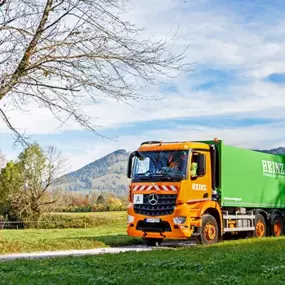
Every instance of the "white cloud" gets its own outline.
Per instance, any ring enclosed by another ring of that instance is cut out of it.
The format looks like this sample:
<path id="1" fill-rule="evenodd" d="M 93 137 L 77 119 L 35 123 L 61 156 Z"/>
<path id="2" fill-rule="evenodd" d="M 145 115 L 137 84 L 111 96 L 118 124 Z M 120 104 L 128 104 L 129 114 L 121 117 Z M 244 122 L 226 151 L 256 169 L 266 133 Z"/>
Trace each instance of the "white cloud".
<path id="1" fill-rule="evenodd" d="M 229 88 L 222 92 L 218 96 L 210 92 L 195 92 L 190 90 L 187 93 L 187 87 L 183 82 L 177 83 L 182 94 L 167 95 L 165 99 L 140 103 L 134 103 L 133 106 L 123 103 L 104 101 L 100 104 L 86 107 L 85 110 L 89 113 L 97 117 L 95 124 L 99 126 L 98 133 L 104 128 L 113 127 L 118 127 L 124 124 L 133 124 L 137 122 L 159 120 L 168 120 L 189 117 L 194 118 L 205 117 L 234 116 L 238 115 L 243 118 L 260 117 L 266 118 L 285 119 L 285 107 L 284 94 L 285 88 L 281 86 L 277 86 L 273 84 L 258 81 L 249 83 L 246 85 Z M 47 110 L 34 108 L 32 115 L 22 113 L 15 111 L 17 115 L 13 117 L 12 122 L 21 130 L 28 129 L 30 133 L 42 134 L 57 133 L 63 130 L 80 130 L 80 126 L 71 121 L 58 130 L 57 128 L 60 123 L 49 114 Z M 6 128 L 0 125 L 0 132 L 6 132 Z"/>
<path id="2" fill-rule="evenodd" d="M 163 101 L 140 102 L 131 102 L 133 106 L 108 100 L 102 100 L 100 104 L 86 107 L 87 113 L 99 118 L 93 122 L 103 128 L 114 127 L 119 127 L 124 124 L 134 124 L 141 121 L 148 121 L 189 117 L 197 118 L 198 123 L 201 116 L 211 117 L 224 115 L 242 118 L 259 117 L 285 120 L 285 114 L 284 87 L 264 82 L 263 78 L 274 72 L 285 72 L 285 67 L 283 63 L 285 59 L 285 22 L 276 18 L 275 23 L 257 22 L 245 23 L 244 15 L 238 14 L 228 5 L 214 7 L 212 0 L 190 1 L 184 4 L 177 0 L 159 0 L 155 1 L 147 0 L 134 0 L 130 12 L 126 17 L 131 21 L 147 29 L 146 34 L 161 36 L 170 35 L 179 24 L 179 38 L 177 42 L 177 51 L 190 44 L 188 59 L 196 64 L 219 69 L 232 69 L 239 74 L 242 80 L 218 92 L 211 90 L 201 92 L 193 91 L 193 86 L 208 81 L 208 75 L 194 73 L 187 78 L 182 77 L 170 82 L 178 88 L 180 94 L 167 94 Z M 216 136 L 224 138 L 228 141 L 248 147 L 266 147 L 277 146 L 278 142 L 284 143 L 282 136 L 284 125 L 276 125 L 242 128 L 209 129 L 200 127 L 178 128 L 168 132 L 164 130 L 144 131 L 140 137 L 126 136 L 122 134 L 118 142 L 100 141 L 96 140 L 96 145 L 83 143 L 82 148 L 75 151 L 73 147 L 66 151 L 74 169 L 115 149 L 122 147 L 132 148 L 144 140 L 159 138 L 172 139 L 180 139 L 210 138 Z M 71 121 L 61 129 L 57 129 L 59 122 L 55 120 L 47 110 L 32 106 L 31 114 L 27 115 L 17 111 L 8 113 L 12 122 L 22 130 L 26 129 L 29 133 L 44 134 L 54 133 L 63 130 L 80 130 L 79 126 Z M 157 87 L 144 89 L 146 95 L 162 95 Z M 7 129 L 0 120 L 0 133 L 7 132 Z"/>

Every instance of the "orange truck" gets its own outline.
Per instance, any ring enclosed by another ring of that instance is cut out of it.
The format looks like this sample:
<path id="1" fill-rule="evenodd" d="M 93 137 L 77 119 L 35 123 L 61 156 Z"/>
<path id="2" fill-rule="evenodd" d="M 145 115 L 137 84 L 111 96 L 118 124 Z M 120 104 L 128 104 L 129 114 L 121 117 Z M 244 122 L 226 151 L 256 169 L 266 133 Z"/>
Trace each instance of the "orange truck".
<path id="1" fill-rule="evenodd" d="M 165 239 L 190 239 L 194 238 L 203 244 L 211 244 L 223 239 L 226 234 L 238 234 L 242 236 L 253 236 L 261 238 L 269 235 L 278 237 L 284 233 L 285 197 L 285 155 L 275 155 L 228 146 L 221 141 L 215 139 L 210 141 L 161 142 L 155 141 L 145 142 L 135 151 L 130 154 L 127 175 L 131 180 L 129 191 L 128 222 L 127 231 L 128 235 L 134 237 L 140 237 L 149 245 L 159 244 Z"/>

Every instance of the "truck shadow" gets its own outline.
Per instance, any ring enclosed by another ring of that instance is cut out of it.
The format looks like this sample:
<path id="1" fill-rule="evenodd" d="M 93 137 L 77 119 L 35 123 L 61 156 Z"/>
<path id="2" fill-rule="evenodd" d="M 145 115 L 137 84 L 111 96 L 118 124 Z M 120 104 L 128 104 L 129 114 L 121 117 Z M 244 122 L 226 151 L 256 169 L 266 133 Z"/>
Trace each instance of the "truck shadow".
<path id="1" fill-rule="evenodd" d="M 120 235 L 116 235 L 96 236 L 85 236 L 73 238 L 63 238 L 66 240 L 75 240 L 80 242 L 81 241 L 89 241 L 90 243 L 106 245 L 107 246 L 114 247 L 128 245 L 135 245 L 142 244 L 142 240 L 139 238 L 132 238 L 122 234 L 118 234 Z"/>

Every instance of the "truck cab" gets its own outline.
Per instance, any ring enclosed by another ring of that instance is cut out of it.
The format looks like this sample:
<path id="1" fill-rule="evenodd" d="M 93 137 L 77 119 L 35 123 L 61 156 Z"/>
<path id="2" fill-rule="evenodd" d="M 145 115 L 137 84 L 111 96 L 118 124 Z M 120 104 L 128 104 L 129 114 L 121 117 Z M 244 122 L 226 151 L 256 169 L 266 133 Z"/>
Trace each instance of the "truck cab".
<path id="1" fill-rule="evenodd" d="M 129 191 L 128 222 L 127 231 L 129 236 L 137 237 L 141 237 L 147 244 L 151 245 L 162 242 L 163 239 L 188 239 L 191 237 L 199 238 L 202 242 L 208 244 L 216 242 L 221 234 L 222 225 L 221 211 L 219 203 L 218 183 L 217 179 L 218 167 L 218 163 L 216 160 L 216 140 L 212 143 L 187 141 L 183 142 L 151 142 L 143 142 L 140 147 L 130 155 L 128 165 L 128 171 L 127 175 L 131 180 Z"/>

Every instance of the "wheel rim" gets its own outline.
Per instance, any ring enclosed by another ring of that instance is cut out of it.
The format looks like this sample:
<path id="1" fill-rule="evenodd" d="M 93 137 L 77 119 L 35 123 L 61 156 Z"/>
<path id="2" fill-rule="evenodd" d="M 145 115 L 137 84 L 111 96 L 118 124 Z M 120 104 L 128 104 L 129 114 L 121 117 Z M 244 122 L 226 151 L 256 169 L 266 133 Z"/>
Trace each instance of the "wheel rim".
<path id="1" fill-rule="evenodd" d="M 281 234 L 281 222 L 278 220 L 277 219 L 274 223 L 274 229 L 273 227 L 274 233 L 275 236 L 280 236 Z"/>
<path id="2" fill-rule="evenodd" d="M 205 230 L 204 230 L 207 241 L 211 241 L 209 242 L 213 241 L 216 235 L 216 231 L 215 226 L 211 223 L 207 223 L 205 227 Z"/>
<path id="3" fill-rule="evenodd" d="M 265 229 L 264 223 L 262 221 L 258 221 L 256 225 L 256 233 L 258 237 L 262 237 L 264 235 Z"/>

